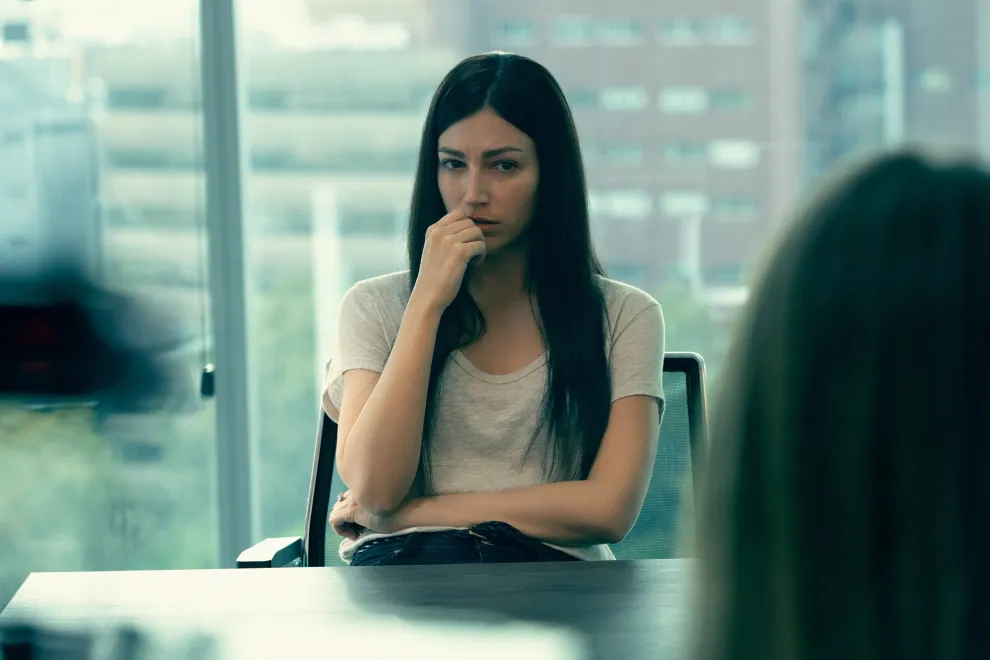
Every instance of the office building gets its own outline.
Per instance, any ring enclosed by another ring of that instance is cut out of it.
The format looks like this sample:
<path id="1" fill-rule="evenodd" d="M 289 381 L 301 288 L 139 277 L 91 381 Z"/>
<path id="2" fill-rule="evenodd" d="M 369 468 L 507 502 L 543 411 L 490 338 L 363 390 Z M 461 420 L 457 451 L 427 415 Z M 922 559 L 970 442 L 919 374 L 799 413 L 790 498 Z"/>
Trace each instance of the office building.
<path id="1" fill-rule="evenodd" d="M 987 79 L 990 61 L 990 4 L 984 0 L 960 0 L 939 4 L 918 0 L 805 0 L 804 37 L 804 119 L 808 143 L 806 175 L 811 181 L 854 154 L 906 143 L 918 143 L 932 149 L 954 152 L 979 150 L 990 155 L 990 83 Z"/>
<path id="2" fill-rule="evenodd" d="M 739 303 L 744 297 L 745 268 L 792 202 L 800 184 L 801 134 L 797 102 L 799 71 L 794 54 L 800 6 L 796 0 L 720 2 L 617 0 L 610 2 L 482 0 L 473 4 L 471 43 L 528 55 L 547 66 L 559 80 L 573 107 L 586 160 L 595 233 L 604 260 L 613 276 L 653 290 L 675 279 L 688 279 L 695 291 L 716 305 Z"/>

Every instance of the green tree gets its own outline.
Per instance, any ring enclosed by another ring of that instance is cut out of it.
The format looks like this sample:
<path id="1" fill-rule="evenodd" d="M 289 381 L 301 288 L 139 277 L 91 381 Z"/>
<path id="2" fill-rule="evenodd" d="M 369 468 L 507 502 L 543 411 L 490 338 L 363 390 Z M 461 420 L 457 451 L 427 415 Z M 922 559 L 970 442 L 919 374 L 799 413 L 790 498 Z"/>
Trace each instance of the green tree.
<path id="1" fill-rule="evenodd" d="M 99 419 L 92 409 L 30 410 L 11 404 L 0 407 L 0 491 L 5 505 L 0 511 L 0 606 L 5 605 L 29 572 L 39 571 L 110 570 L 208 567 L 216 564 L 216 510 L 213 494 L 212 408 L 205 406 L 194 414 L 159 413 L 148 415 Z M 127 460 L 127 448 L 134 445 L 160 451 L 151 461 Z"/>
<path id="2" fill-rule="evenodd" d="M 259 483 L 262 536 L 300 535 L 303 528 L 319 409 L 319 396 L 314 379 L 317 367 L 314 328 L 315 321 L 312 288 L 308 274 L 282 269 L 254 299 L 257 306 L 253 315 L 257 322 L 253 329 L 255 350 L 252 357 L 257 376 Z"/>
<path id="3" fill-rule="evenodd" d="M 719 375 L 725 356 L 726 346 L 728 342 L 728 330 L 726 326 L 713 319 L 711 312 L 694 294 L 686 283 L 672 282 L 650 293 L 660 302 L 664 312 L 665 330 L 665 343 L 667 351 L 688 351 L 700 354 L 705 361 L 709 385 Z"/>

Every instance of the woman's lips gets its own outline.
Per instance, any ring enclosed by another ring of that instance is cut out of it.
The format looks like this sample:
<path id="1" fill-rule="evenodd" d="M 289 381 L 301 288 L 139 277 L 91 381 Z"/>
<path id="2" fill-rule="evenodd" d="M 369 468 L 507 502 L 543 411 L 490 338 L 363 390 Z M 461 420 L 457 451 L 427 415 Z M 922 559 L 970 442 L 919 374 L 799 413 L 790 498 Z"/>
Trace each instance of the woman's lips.
<path id="1" fill-rule="evenodd" d="M 498 223 L 490 219 L 486 218 L 472 218 L 475 224 L 481 229 L 483 233 L 491 231 Z"/>

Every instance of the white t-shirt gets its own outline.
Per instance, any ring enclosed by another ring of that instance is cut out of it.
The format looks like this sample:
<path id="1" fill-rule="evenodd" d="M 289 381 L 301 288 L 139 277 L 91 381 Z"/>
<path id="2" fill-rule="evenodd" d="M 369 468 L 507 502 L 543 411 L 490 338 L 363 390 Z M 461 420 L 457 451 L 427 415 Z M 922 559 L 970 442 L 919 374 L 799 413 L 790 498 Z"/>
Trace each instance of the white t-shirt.
<path id="1" fill-rule="evenodd" d="M 481 371 L 456 350 L 443 374 L 431 445 L 432 488 L 436 495 L 471 492 L 490 492 L 546 483 L 541 463 L 545 438 L 538 438 L 533 450 L 526 454 L 540 418 L 547 375 L 545 355 L 512 374 L 494 375 Z M 325 383 L 322 403 L 329 417 L 336 421 L 343 394 L 343 374 L 354 369 L 382 372 L 398 333 L 410 291 L 408 270 L 359 282 L 345 294 L 340 308 L 338 340 Z M 652 297 L 635 287 L 603 278 L 601 282 L 608 310 L 612 401 L 637 394 L 655 397 L 663 413 L 662 364 L 664 349 L 664 328 L 661 307 Z M 582 547 L 550 546 L 584 560 L 615 559 L 607 544 Z M 343 539 L 339 554 L 346 562 L 362 543 L 388 535 L 368 531 L 355 540 Z M 418 531 L 441 531 L 450 527 L 400 529 L 395 535 Z"/>

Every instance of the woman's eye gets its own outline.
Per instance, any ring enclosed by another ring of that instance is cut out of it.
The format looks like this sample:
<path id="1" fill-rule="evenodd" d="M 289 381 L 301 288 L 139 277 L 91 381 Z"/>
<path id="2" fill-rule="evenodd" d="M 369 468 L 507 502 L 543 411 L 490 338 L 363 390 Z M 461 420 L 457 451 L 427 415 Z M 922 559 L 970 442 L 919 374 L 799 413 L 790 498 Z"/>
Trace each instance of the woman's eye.
<path id="1" fill-rule="evenodd" d="M 496 169 L 501 172 L 511 172 L 517 169 L 518 164 L 512 161 L 499 161 L 492 166 Z"/>
<path id="2" fill-rule="evenodd" d="M 450 170 L 458 169 L 464 165 L 461 161 L 454 159 L 444 159 L 440 161 L 441 167 Z"/>

